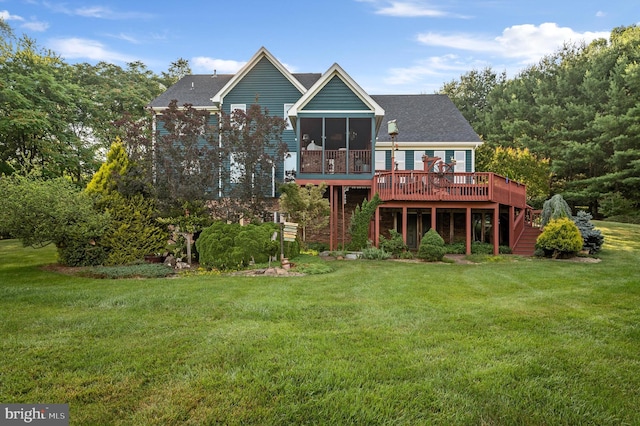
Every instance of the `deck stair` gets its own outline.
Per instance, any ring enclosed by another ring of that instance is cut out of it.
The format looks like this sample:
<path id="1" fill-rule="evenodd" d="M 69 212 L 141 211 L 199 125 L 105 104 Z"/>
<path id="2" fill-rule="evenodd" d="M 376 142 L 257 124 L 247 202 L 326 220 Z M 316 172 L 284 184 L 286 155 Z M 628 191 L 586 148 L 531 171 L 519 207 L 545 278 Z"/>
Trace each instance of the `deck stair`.
<path id="1" fill-rule="evenodd" d="M 532 226 L 529 224 L 525 224 L 522 234 L 512 251 L 513 254 L 525 256 L 533 256 L 534 254 L 536 241 L 541 232 L 540 228 Z"/>

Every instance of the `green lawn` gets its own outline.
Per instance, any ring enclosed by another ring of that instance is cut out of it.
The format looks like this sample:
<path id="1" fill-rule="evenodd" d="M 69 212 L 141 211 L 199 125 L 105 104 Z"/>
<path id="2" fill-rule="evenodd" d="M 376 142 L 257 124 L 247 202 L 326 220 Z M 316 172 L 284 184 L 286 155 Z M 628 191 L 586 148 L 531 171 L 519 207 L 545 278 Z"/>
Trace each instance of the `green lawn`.
<path id="1" fill-rule="evenodd" d="M 38 266 L 55 261 L 54 249 L 25 250 L 15 241 L 0 241 L 0 403 L 69 403 L 71 424 L 169 425 L 196 424 L 396 424 L 601 425 L 640 424 L 640 226 L 597 222 L 607 240 L 599 264 L 527 259 L 467 265 L 410 263 L 387 261 L 335 261 L 332 274 L 280 278 L 209 275 L 159 279 L 102 280 L 68 276 L 42 270 Z"/>

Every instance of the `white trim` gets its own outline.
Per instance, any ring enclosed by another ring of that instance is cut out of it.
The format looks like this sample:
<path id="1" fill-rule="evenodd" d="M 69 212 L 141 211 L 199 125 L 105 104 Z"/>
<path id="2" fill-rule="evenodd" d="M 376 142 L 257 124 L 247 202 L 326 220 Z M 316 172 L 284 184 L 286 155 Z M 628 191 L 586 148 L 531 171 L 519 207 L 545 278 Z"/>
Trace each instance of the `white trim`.
<path id="1" fill-rule="evenodd" d="M 475 150 L 484 143 L 482 142 L 396 142 L 395 144 L 399 149 L 412 150 L 447 150 L 468 149 Z M 389 141 L 376 141 L 375 146 L 377 150 L 392 150 L 392 143 Z"/>

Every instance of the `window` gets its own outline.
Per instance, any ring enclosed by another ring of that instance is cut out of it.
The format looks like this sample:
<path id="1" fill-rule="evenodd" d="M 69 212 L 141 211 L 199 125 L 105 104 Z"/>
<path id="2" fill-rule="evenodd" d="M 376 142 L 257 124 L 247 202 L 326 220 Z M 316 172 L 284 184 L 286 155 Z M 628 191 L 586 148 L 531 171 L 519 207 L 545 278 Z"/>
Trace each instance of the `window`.
<path id="1" fill-rule="evenodd" d="M 230 153 L 230 183 L 235 184 L 240 183 L 242 177 L 245 173 L 244 164 L 241 162 L 242 154 L 238 153 Z"/>
<path id="2" fill-rule="evenodd" d="M 230 115 L 231 123 L 232 125 L 236 124 L 236 123 L 233 116 L 234 116 L 234 111 L 239 110 L 243 112 L 246 113 L 246 104 L 231 104 L 230 107 Z M 241 129 L 243 126 L 241 123 L 240 125 Z"/>
<path id="3" fill-rule="evenodd" d="M 375 170 L 386 170 L 386 155 L 387 151 L 375 151 Z"/>
<path id="4" fill-rule="evenodd" d="M 284 165 L 284 182 L 286 183 L 291 182 L 295 182 L 296 178 L 297 170 L 297 152 L 289 152 L 285 154 Z"/>
<path id="5" fill-rule="evenodd" d="M 415 151 L 414 154 L 414 170 L 421 171 L 425 170 L 424 169 L 424 163 L 422 158 L 425 154 L 427 156 L 426 151 Z"/>
<path id="6" fill-rule="evenodd" d="M 286 129 L 287 130 L 292 130 L 293 128 L 292 124 L 289 118 L 288 113 L 289 109 L 294 105 L 291 103 L 285 103 L 284 106 L 284 118 L 287 124 Z"/>
<path id="7" fill-rule="evenodd" d="M 436 172 L 440 170 L 440 164 L 442 163 L 446 163 L 446 151 L 442 150 L 443 151 L 434 151 L 434 157 L 438 157 L 441 159 L 434 163 L 434 171 L 436 171 Z"/>
<path id="8" fill-rule="evenodd" d="M 406 152 L 404 151 L 395 151 L 395 160 L 396 166 L 397 164 L 396 170 L 406 170 L 405 161 L 405 156 Z"/>

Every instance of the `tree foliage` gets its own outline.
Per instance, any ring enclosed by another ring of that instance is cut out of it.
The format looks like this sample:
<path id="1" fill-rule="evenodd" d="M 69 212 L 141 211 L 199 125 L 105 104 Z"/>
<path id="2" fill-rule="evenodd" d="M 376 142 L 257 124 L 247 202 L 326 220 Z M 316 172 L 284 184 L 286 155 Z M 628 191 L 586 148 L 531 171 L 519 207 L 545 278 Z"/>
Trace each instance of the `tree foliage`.
<path id="1" fill-rule="evenodd" d="M 446 253 L 444 239 L 439 235 L 435 229 L 431 228 L 425 234 L 422 239 L 418 249 L 417 257 L 430 262 L 441 261 Z"/>
<path id="2" fill-rule="evenodd" d="M 180 107 L 174 99 L 163 112 L 159 122 L 154 155 L 156 168 L 154 177 L 158 196 L 164 212 L 181 206 L 186 202 L 210 199 L 218 196 L 220 188 L 223 151 L 219 146 L 217 128 L 208 111 L 196 109 L 190 103 Z"/>
<path id="3" fill-rule="evenodd" d="M 329 202 L 323 195 L 327 186 L 325 182 L 319 185 L 306 184 L 303 188 L 295 183 L 287 183 L 280 186 L 281 195 L 279 200 L 280 210 L 288 214 L 291 221 L 299 223 L 302 230 L 302 241 L 306 243 L 306 237 L 307 229 L 314 230 L 324 228 L 329 222 L 330 207 Z"/>
<path id="4" fill-rule="evenodd" d="M 382 201 L 377 193 L 369 200 L 363 200 L 362 204 L 357 206 L 352 215 L 349 230 L 351 237 L 350 247 L 355 250 L 360 250 L 368 246 L 369 225 L 377 208 L 382 202 Z"/>
<path id="5" fill-rule="evenodd" d="M 258 103 L 254 103 L 245 111 L 237 109 L 228 115 L 224 114 L 220 117 L 221 121 L 221 143 L 224 148 L 224 153 L 229 163 L 229 179 L 222 179 L 229 184 L 224 190 L 228 203 L 226 209 L 231 219 L 243 217 L 247 219 L 264 218 L 269 212 L 269 202 L 275 196 L 274 175 L 277 167 L 281 164 L 288 149 L 282 138 L 282 134 L 287 125 L 285 120 L 279 116 L 271 116 L 267 108 L 263 109 Z"/>
<path id="6" fill-rule="evenodd" d="M 85 193 L 79 191 L 68 179 L 60 178 L 47 180 L 16 176 L 0 178 L 0 191 L 3 195 L 0 199 L 0 232 L 21 240 L 25 246 L 40 247 L 53 243 L 58 249 L 59 262 L 74 265 L 93 264 L 102 260 L 104 255 L 97 253 L 100 242 L 100 238 L 109 224 L 109 215 L 95 210 L 92 199 Z"/>
<path id="7" fill-rule="evenodd" d="M 480 170 L 494 172 L 515 181 L 525 184 L 527 188 L 527 196 L 530 203 L 535 204 L 533 200 L 543 200 L 547 198 L 550 188 L 550 182 L 551 174 L 548 159 L 540 159 L 533 155 L 528 148 L 504 148 L 499 146 L 494 149 L 486 148 L 478 149 L 482 153 L 488 151 L 488 155 L 483 155 L 479 153 L 477 168 Z"/>
<path id="8" fill-rule="evenodd" d="M 441 92 L 448 94 L 484 140 L 487 152 L 497 148 L 528 149 L 538 159 L 549 159 L 552 176 L 551 193 L 562 193 L 570 204 L 588 206 L 593 214 L 598 214 L 599 202 L 604 194 L 619 194 L 637 209 L 640 205 L 640 64 L 640 26 L 614 28 L 608 40 L 599 39 L 587 44 L 569 44 L 524 70 L 512 79 L 493 79 L 490 71 L 470 73 L 444 87 Z"/>
<path id="9" fill-rule="evenodd" d="M 561 217 L 556 219 L 552 219 L 544 228 L 543 232 L 538 237 L 536 243 L 536 249 L 541 250 L 548 256 L 555 258 L 562 257 L 569 257 L 573 256 L 583 248 L 583 239 L 579 230 L 575 223 L 569 217 Z"/>

